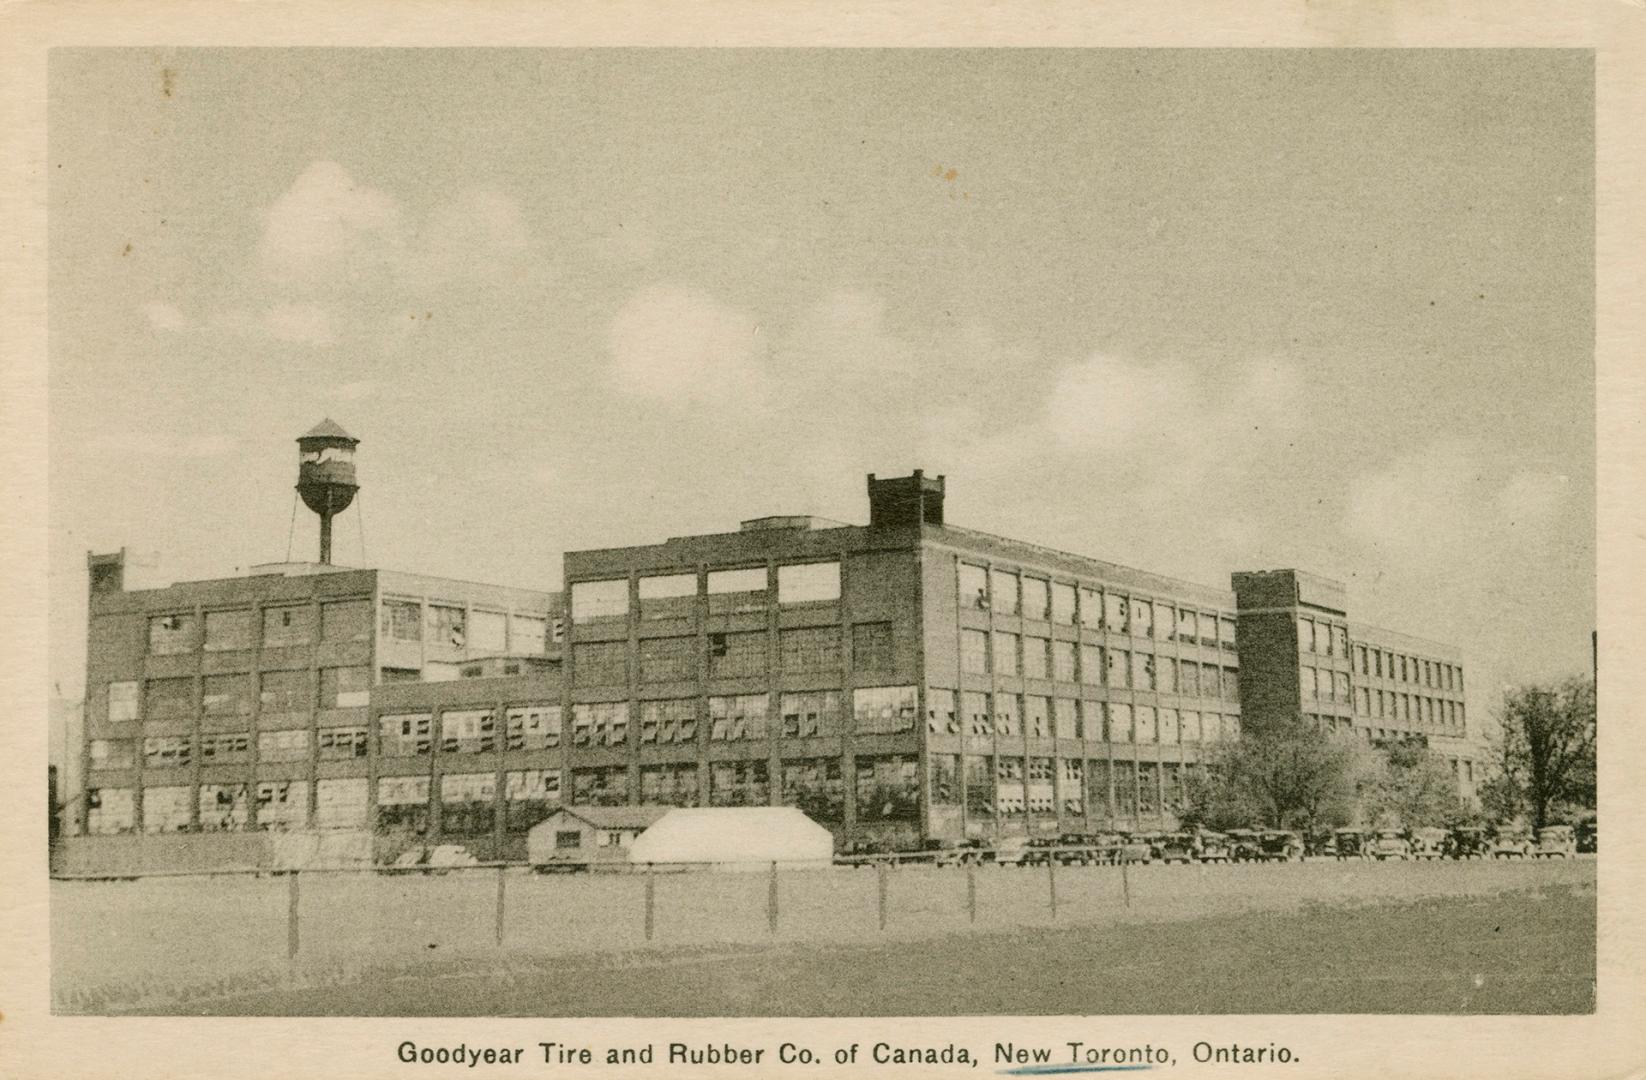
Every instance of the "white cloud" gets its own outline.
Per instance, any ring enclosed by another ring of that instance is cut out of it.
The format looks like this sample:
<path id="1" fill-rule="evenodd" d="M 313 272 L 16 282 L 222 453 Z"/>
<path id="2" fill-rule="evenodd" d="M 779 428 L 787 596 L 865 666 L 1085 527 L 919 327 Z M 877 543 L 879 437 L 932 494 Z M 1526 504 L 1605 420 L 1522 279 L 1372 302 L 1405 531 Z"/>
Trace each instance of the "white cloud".
<path id="1" fill-rule="evenodd" d="M 748 314 L 697 288 L 659 283 L 636 292 L 616 314 L 608 331 L 608 348 L 613 362 L 612 375 L 618 387 L 629 393 L 673 403 L 712 403 L 723 408 L 753 405 L 766 397 L 766 378 L 757 354 L 756 323 Z"/>
<path id="2" fill-rule="evenodd" d="M 395 259 L 403 245 L 401 207 L 391 195 L 356 183 L 346 170 L 334 162 L 318 161 L 311 164 L 269 209 L 257 253 L 264 268 L 274 279 L 309 280 Z"/>
<path id="3" fill-rule="evenodd" d="M 140 309 L 154 329 L 166 332 L 174 332 L 189 329 L 190 325 L 189 320 L 175 305 L 160 301 L 152 301 L 143 305 Z"/>
<path id="4" fill-rule="evenodd" d="M 282 303 L 268 309 L 262 318 L 262 326 L 269 335 L 279 340 L 300 344 L 327 346 L 334 344 L 336 340 L 330 315 L 324 308 L 312 303 Z"/>

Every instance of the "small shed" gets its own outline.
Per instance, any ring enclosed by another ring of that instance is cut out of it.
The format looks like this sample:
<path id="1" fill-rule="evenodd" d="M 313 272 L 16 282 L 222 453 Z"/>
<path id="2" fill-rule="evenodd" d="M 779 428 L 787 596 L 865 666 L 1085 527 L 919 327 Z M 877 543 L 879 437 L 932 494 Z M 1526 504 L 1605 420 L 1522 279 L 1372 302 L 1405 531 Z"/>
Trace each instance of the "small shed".
<path id="1" fill-rule="evenodd" d="M 834 841 L 831 833 L 794 807 L 672 808 L 627 848 L 631 864 L 685 864 L 706 865 L 721 869 L 758 869 L 776 862 L 792 868 L 797 865 L 826 867 L 832 864 Z"/>
<path id="2" fill-rule="evenodd" d="M 627 861 L 627 852 L 634 840 L 667 813 L 670 808 L 658 806 L 579 806 L 560 809 L 530 829 L 527 838 L 528 861 L 535 866 L 552 865 L 556 863 L 585 864 Z"/>

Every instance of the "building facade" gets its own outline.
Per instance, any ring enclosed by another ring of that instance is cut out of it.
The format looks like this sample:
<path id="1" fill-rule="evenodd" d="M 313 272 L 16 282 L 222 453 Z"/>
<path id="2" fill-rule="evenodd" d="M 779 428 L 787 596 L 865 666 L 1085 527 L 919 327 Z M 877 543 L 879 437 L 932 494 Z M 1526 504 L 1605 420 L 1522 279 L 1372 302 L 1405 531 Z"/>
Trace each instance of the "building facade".
<path id="1" fill-rule="evenodd" d="M 81 834 L 372 828 L 384 855 L 411 843 L 461 842 L 483 857 L 520 858 L 528 829 L 563 806 L 796 805 L 846 843 L 898 845 L 1172 825 L 1184 802 L 1186 772 L 1241 732 L 1289 710 L 1366 741 L 1416 733 L 1465 748 L 1461 664 L 1455 651 L 1350 622 L 1341 585 L 1291 570 L 1234 575 L 1232 591 L 1212 588 L 945 524 L 943 477 L 869 478 L 870 524 L 859 527 L 807 516 L 752 519 L 733 532 L 566 554 L 560 595 L 312 563 L 272 567 L 245 577 L 126 592 L 119 556 L 92 556 Z"/>

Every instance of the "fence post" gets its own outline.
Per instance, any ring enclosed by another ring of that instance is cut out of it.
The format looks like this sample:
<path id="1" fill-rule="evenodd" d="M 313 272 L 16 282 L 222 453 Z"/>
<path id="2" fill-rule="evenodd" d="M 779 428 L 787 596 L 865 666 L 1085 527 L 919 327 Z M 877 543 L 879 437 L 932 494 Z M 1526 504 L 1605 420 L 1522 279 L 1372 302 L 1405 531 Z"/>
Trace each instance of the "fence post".
<path id="1" fill-rule="evenodd" d="M 974 863 L 969 860 L 965 863 L 967 890 L 967 897 L 969 922 L 975 924 L 977 911 L 977 896 L 975 872 L 976 868 Z"/>
<path id="2" fill-rule="evenodd" d="M 1124 906 L 1129 907 L 1131 906 L 1129 885 L 1128 862 L 1123 859 L 1121 863 Z"/>
<path id="3" fill-rule="evenodd" d="M 504 940 L 505 922 L 505 867 L 500 865 L 497 869 L 495 925 L 495 944 L 501 948 Z"/>
<path id="4" fill-rule="evenodd" d="M 1055 858 L 1049 857 L 1047 863 L 1049 905 L 1051 921 L 1056 921 L 1058 912 L 1058 901 L 1055 872 L 1056 862 Z"/>
<path id="5" fill-rule="evenodd" d="M 888 888 L 887 863 L 884 859 L 877 863 L 878 917 L 879 929 L 885 931 L 887 924 L 887 910 Z"/>
<path id="6" fill-rule="evenodd" d="M 777 933 L 779 913 L 779 888 L 778 865 L 777 860 L 772 860 L 770 866 L 767 905 L 767 916 L 769 932 L 773 934 Z"/>
<path id="7" fill-rule="evenodd" d="M 653 865 L 649 862 L 646 867 L 644 898 L 644 928 L 645 940 L 649 942 L 653 939 L 654 931 L 655 891 L 655 875 Z"/>
<path id="8" fill-rule="evenodd" d="M 288 936 L 287 949 L 289 962 L 295 962 L 300 947 L 299 910 L 300 891 L 299 886 L 299 872 L 293 868 L 289 873 L 288 902 Z"/>

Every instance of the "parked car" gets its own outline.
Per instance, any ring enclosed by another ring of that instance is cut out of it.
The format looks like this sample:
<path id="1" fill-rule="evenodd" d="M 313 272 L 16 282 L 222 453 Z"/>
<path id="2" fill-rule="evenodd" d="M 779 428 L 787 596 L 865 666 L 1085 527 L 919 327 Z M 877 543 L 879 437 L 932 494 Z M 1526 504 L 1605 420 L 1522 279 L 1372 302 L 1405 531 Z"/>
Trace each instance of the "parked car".
<path id="1" fill-rule="evenodd" d="M 1406 835 L 1399 829 L 1380 829 L 1375 832 L 1370 845 L 1370 855 L 1381 862 L 1391 859 L 1407 860 L 1412 857 L 1412 846 Z"/>
<path id="2" fill-rule="evenodd" d="M 1228 832 L 1232 861 L 1251 861 L 1259 858 L 1261 850 L 1258 831 L 1249 829 L 1233 829 Z"/>
<path id="3" fill-rule="evenodd" d="M 1412 830 L 1410 836 L 1411 853 L 1416 859 L 1430 860 L 1444 857 L 1449 835 L 1446 830 L 1432 827 L 1425 827 Z"/>
<path id="4" fill-rule="evenodd" d="M 1199 845 L 1195 834 L 1184 832 L 1164 834 L 1154 843 L 1154 857 L 1164 863 L 1180 862 L 1187 864 L 1197 861 Z"/>
<path id="5" fill-rule="evenodd" d="M 1579 853 L 1596 853 L 1598 849 L 1597 818 L 1593 817 L 1588 817 L 1579 821 L 1576 826 L 1576 848 Z"/>
<path id="6" fill-rule="evenodd" d="M 1545 858 L 1573 858 L 1577 852 L 1575 830 L 1569 825 L 1552 825 L 1538 830 L 1536 838 L 1536 847 L 1533 853 L 1534 857 Z"/>
<path id="7" fill-rule="evenodd" d="M 1516 827 L 1507 827 L 1499 829 L 1492 842 L 1492 857 L 1497 858 L 1526 858 L 1530 856 L 1534 845 L 1531 834 L 1527 829 Z"/>
<path id="8" fill-rule="evenodd" d="M 1454 859 L 1485 858 L 1491 853 L 1492 845 L 1485 829 L 1477 826 L 1460 826 L 1453 829 L 1449 838 L 1448 855 Z"/>
<path id="9" fill-rule="evenodd" d="M 1152 842 L 1143 834 L 1123 835 L 1116 849 L 1114 861 L 1118 863 L 1148 863 L 1154 858 L 1154 848 Z"/>
<path id="10" fill-rule="evenodd" d="M 1018 867 L 1027 864 L 1030 859 L 1030 840 L 1025 837 L 1006 837 L 996 841 L 993 860 L 998 866 L 1009 867 Z"/>
<path id="11" fill-rule="evenodd" d="M 1223 834 L 1215 832 L 1202 832 L 1199 836 L 1198 858 L 1203 862 L 1229 862 L 1231 858 L 1231 847 L 1228 837 Z"/>
<path id="12" fill-rule="evenodd" d="M 1042 866 L 1051 862 L 1054 856 L 1054 850 L 1061 844 L 1057 837 L 1037 837 L 1029 840 L 1020 864 L 1024 866 Z"/>
<path id="13" fill-rule="evenodd" d="M 1266 830 L 1258 837 L 1258 851 L 1256 857 L 1264 861 L 1302 861 L 1304 848 L 1302 839 L 1297 832 L 1286 830 Z"/>
<path id="14" fill-rule="evenodd" d="M 1343 828 L 1336 830 L 1334 837 L 1335 858 L 1341 860 L 1352 858 L 1365 859 L 1370 855 L 1370 836 L 1365 830 L 1354 828 Z"/>
<path id="15" fill-rule="evenodd" d="M 1094 837 L 1078 833 L 1064 833 L 1057 838 L 1057 849 L 1052 856 L 1059 865 L 1088 865 L 1099 861 L 1099 854 Z"/>
<path id="16" fill-rule="evenodd" d="M 443 874 L 454 868 L 477 865 L 480 861 L 460 845 L 443 844 L 430 847 L 418 845 L 406 849 L 386 868 L 387 872 L 396 873 L 419 872 L 427 874 Z"/>

